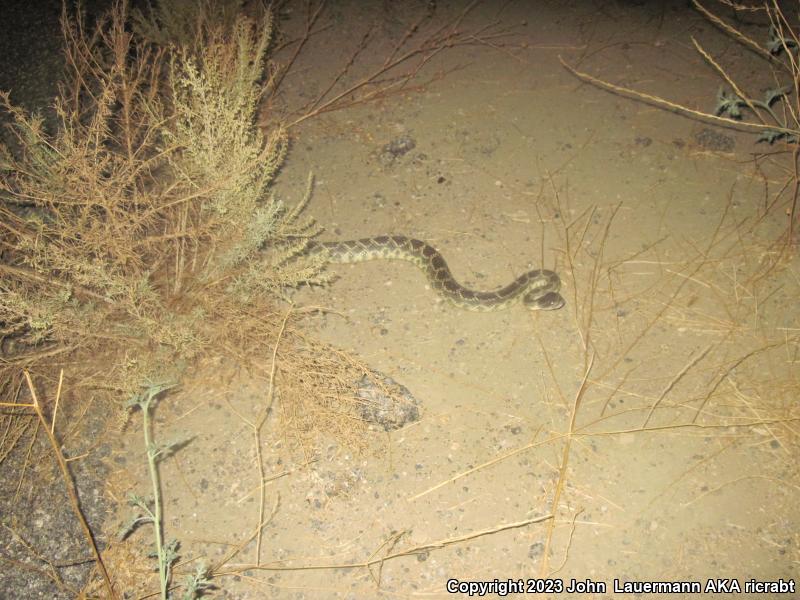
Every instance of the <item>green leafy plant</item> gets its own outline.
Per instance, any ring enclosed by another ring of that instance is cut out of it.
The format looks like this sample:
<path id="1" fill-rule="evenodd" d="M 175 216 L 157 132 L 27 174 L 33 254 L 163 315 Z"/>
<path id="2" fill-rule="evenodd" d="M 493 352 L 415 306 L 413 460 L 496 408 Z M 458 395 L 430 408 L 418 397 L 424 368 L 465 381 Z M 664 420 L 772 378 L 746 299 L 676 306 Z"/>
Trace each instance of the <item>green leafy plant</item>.
<path id="1" fill-rule="evenodd" d="M 776 102 L 785 98 L 793 90 L 790 85 L 775 89 L 767 90 L 763 101 L 753 100 L 746 100 L 720 86 L 717 96 L 717 105 L 713 114 L 738 120 L 743 118 L 742 108 L 749 108 L 753 110 L 761 109 L 767 112 L 775 123 L 779 124 L 783 129 L 779 130 L 768 128 L 764 130 L 756 142 L 765 142 L 772 144 L 779 140 L 783 140 L 790 143 L 796 143 L 798 138 L 797 134 L 786 131 L 788 124 L 773 111 L 772 106 Z"/>
<path id="2" fill-rule="evenodd" d="M 161 445 L 155 443 L 152 434 L 152 425 L 150 420 L 151 410 L 160 395 L 165 391 L 172 388 L 175 384 L 152 384 L 130 399 L 126 406 L 130 409 L 140 408 L 142 414 L 143 424 L 144 444 L 153 496 L 150 500 L 133 493 L 129 499 L 129 504 L 138 510 L 131 520 L 124 526 L 119 536 L 123 539 L 144 523 L 154 526 L 155 552 L 151 555 L 157 560 L 161 598 L 165 600 L 170 597 L 168 591 L 173 577 L 172 568 L 178 557 L 179 542 L 174 538 L 164 542 L 162 502 L 159 468 L 160 461 L 187 444 L 190 440 L 175 441 Z M 199 597 L 204 589 L 208 589 L 210 582 L 206 569 L 199 565 L 196 572 L 187 578 L 186 593 L 183 598 L 187 600 Z"/>

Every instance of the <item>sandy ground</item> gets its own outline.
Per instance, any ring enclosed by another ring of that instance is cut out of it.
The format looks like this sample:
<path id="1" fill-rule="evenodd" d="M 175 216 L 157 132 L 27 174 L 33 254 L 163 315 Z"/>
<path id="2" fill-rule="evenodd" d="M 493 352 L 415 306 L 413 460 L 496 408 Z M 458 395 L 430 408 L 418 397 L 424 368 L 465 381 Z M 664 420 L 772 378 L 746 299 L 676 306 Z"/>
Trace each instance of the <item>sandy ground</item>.
<path id="1" fill-rule="evenodd" d="M 613 582 L 738 580 L 744 598 L 792 597 L 744 592 L 746 581 L 796 580 L 800 565 L 798 351 L 800 264 L 772 243 L 788 225 L 786 196 L 764 210 L 781 186 L 786 159 L 754 160 L 756 153 L 779 150 L 755 144 L 755 136 L 710 126 L 582 83 L 562 66 L 558 57 L 599 78 L 710 111 L 721 80 L 692 47 L 692 35 L 759 97 L 772 81 L 756 59 L 681 2 L 486 2 L 471 11 L 459 27 L 470 32 L 490 24 L 513 35 L 440 52 L 418 75 L 419 88 L 309 120 L 291 130 L 293 147 L 275 188 L 284 199 L 300 199 L 309 171 L 317 178 L 309 213 L 326 229 L 319 239 L 349 239 L 386 233 L 413 235 L 438 246 L 463 284 L 479 289 L 497 288 L 531 267 L 559 271 L 567 304 L 560 311 L 471 313 L 441 302 L 412 264 L 378 262 L 336 268 L 339 279 L 326 289 L 303 290 L 294 301 L 335 311 L 309 321 L 310 330 L 408 387 L 421 405 L 421 419 L 391 433 L 374 431 L 362 455 L 323 439 L 312 464 L 287 446 L 271 420 L 263 443 L 269 522 L 264 528 L 259 557 L 253 541 L 228 566 L 231 576 L 217 580 L 219 598 L 446 598 L 448 579 L 466 582 L 521 580 L 556 598 L 613 598 Z M 258 476 L 251 432 L 240 416 L 253 417 L 266 400 L 268 382 L 231 363 L 208 368 L 161 404 L 157 414 L 157 439 L 193 438 L 162 466 L 167 536 L 181 539 L 184 560 L 213 562 L 249 536 L 259 521 Z M 311 40 L 285 84 L 283 99 L 288 105 L 323 91 L 371 24 L 376 26 L 374 41 L 349 77 L 375 69 L 426 4 L 338 2 L 324 18 L 332 26 Z M 117 441 L 114 497 L 147 487 L 137 420 Z M 463 7 L 439 2 L 432 25 L 452 23 Z M 572 580 L 591 581 L 587 595 L 560 590 Z M 405 154 L 386 151 L 398 139 L 414 146 Z M 299 30 L 300 11 L 283 22 L 288 31 Z M 745 25 L 755 35 L 766 36 L 766 28 Z M 258 563 L 260 567 L 237 572 L 237 565 Z"/>
<path id="2" fill-rule="evenodd" d="M 770 243 L 788 223 L 781 204 L 763 217 L 764 181 L 777 188 L 778 170 L 756 175 L 754 137 L 692 121 L 582 84 L 559 64 L 559 56 L 593 75 L 695 107 L 712 109 L 719 80 L 690 46 L 693 35 L 756 89 L 767 84 L 754 59 L 682 4 L 542 3 L 485 4 L 471 12 L 461 27 L 473 30 L 495 21 L 514 32 L 503 47 L 480 44 L 444 51 L 419 74 L 424 88 L 313 119 L 292 131 L 295 143 L 277 187 L 282 197 L 300 198 L 308 171 L 318 180 L 309 212 L 327 229 L 322 239 L 348 239 L 384 233 L 410 234 L 437 245 L 465 285 L 490 290 L 529 268 L 547 267 L 561 272 L 567 304 L 562 311 L 531 313 L 520 307 L 497 313 L 470 313 L 440 302 L 413 265 L 377 262 L 337 268 L 339 279 L 326 290 L 305 291 L 294 299 L 337 311 L 317 320 L 318 335 L 406 385 L 423 406 L 421 420 L 391 434 L 374 433 L 375 452 L 356 456 L 330 442 L 306 469 L 275 435 L 263 440 L 267 476 L 288 473 L 268 484 L 267 507 L 278 506 L 262 537 L 262 566 L 220 582 L 229 598 L 314 598 L 447 597 L 447 581 L 543 580 L 553 593 L 573 579 L 608 584 L 583 597 L 617 597 L 612 581 L 698 581 L 725 578 L 772 580 L 796 578 L 798 561 L 796 358 L 798 270 L 794 259 L 759 280 L 769 263 Z M 241 373 L 225 388 L 203 381 L 165 405 L 159 437 L 192 431 L 196 440 L 164 467 L 169 530 L 197 556 L 219 557 L 258 523 L 258 479 L 249 429 L 222 399 L 251 416 L 266 399 L 266 384 Z M 370 24 L 377 23 L 376 44 L 351 76 L 375 67 L 421 10 L 339 4 L 328 17 L 334 26 L 312 41 L 285 88 L 286 102 L 319 94 Z M 433 17 L 441 25 L 457 16 L 457 6 L 445 5 Z M 412 140 L 414 148 L 401 156 L 386 152 L 391 143 Z M 254 543 L 235 562 L 256 563 Z M 413 554 L 348 568 L 412 549 Z M 136 433 L 128 448 L 140 447 Z"/>

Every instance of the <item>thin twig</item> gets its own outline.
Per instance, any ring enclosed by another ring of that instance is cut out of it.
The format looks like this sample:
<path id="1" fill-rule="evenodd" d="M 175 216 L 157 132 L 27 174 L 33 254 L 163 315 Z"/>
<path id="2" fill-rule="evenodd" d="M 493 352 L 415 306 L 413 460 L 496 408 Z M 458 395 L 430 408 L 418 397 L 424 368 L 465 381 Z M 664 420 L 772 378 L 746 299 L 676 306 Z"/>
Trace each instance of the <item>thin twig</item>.
<path id="1" fill-rule="evenodd" d="M 236 565 L 234 570 L 215 574 L 219 576 L 234 574 L 253 569 L 275 571 L 296 571 L 365 568 L 398 558 L 423 554 L 436 549 L 441 549 L 445 547 L 500 532 L 525 527 L 532 524 L 553 520 L 553 514 L 546 514 L 525 520 L 501 525 L 460 536 L 438 540 L 419 545 L 383 556 L 376 556 L 364 561 L 339 564 L 313 564 L 296 566 L 276 565 L 272 564 L 268 565 Z M 287 562 L 293 559 L 285 559 L 280 562 Z M 387 544 L 383 541 L 382 546 Z"/>
<path id="2" fill-rule="evenodd" d="M 277 357 L 278 347 L 286 327 L 287 322 L 292 312 L 292 306 L 286 312 L 279 328 L 273 348 L 267 400 L 253 427 L 253 432 L 256 451 L 256 459 L 258 464 L 260 480 L 259 523 L 264 522 L 264 514 L 266 490 L 266 475 L 264 469 L 260 438 L 261 429 L 267 417 L 270 413 L 275 398 L 275 376 L 277 368 Z M 259 526 L 257 534 L 256 555 L 256 563 L 260 565 L 261 559 L 262 528 Z"/>
<path id="3" fill-rule="evenodd" d="M 565 442 L 562 451 L 562 456 L 559 468 L 559 476 L 551 506 L 551 514 L 558 515 L 560 498 L 567 478 L 567 469 L 569 462 L 572 441 L 576 430 L 576 419 L 588 382 L 594 361 L 594 354 L 592 354 L 585 370 L 581 384 L 576 393 L 571 415 L 568 431 L 565 436 Z M 555 526 L 555 519 L 550 519 L 548 527 L 543 555 L 539 570 L 542 577 L 546 577 L 549 573 L 549 554 Z"/>
<path id="4" fill-rule="evenodd" d="M 94 556 L 96 564 L 102 575 L 108 597 L 113 600 L 117 598 L 107 570 L 99 551 L 92 532 L 83 514 L 76 491 L 65 460 L 61 452 L 60 445 L 52 433 L 42 412 L 35 388 L 28 371 L 24 369 L 24 374 L 33 402 L 33 407 L 46 433 L 55 457 L 58 463 L 74 514 L 77 516 L 87 542 Z"/>
<path id="5" fill-rule="evenodd" d="M 731 128 L 749 132 L 763 132 L 763 125 L 734 120 L 729 118 L 719 117 L 709 113 L 689 108 L 683 105 L 672 102 L 663 98 L 621 86 L 618 86 L 592 76 L 576 69 L 567 63 L 559 55 L 559 60 L 564 67 L 580 79 L 607 90 L 667 109 L 682 115 L 696 118 Z M 770 130 L 790 134 L 797 134 L 796 130 L 789 128 L 771 125 Z"/>
<path id="6" fill-rule="evenodd" d="M 728 74 L 700 44 L 692 35 L 691 39 L 696 49 L 729 85 L 737 96 L 743 100 L 753 113 L 761 122 L 765 127 L 768 126 L 761 115 L 760 111 L 755 107 L 748 95 L 743 92 L 732 78 Z M 776 124 L 781 125 L 781 123 L 775 118 Z M 769 110 L 770 114 L 773 111 Z"/>
<path id="7" fill-rule="evenodd" d="M 644 428 L 647 426 L 654 412 L 666 396 L 683 377 L 684 375 L 707 355 L 714 346 L 719 344 L 711 343 L 701 353 L 688 363 L 684 367 L 679 373 L 672 378 L 662 391 L 657 399 L 651 406 L 642 426 Z"/>
<path id="8" fill-rule="evenodd" d="M 728 24 L 702 6 L 697 0 L 692 0 L 693 6 L 712 23 L 720 28 L 741 43 L 754 51 L 760 56 L 773 64 L 779 64 L 785 68 L 787 66 L 753 40 Z"/>

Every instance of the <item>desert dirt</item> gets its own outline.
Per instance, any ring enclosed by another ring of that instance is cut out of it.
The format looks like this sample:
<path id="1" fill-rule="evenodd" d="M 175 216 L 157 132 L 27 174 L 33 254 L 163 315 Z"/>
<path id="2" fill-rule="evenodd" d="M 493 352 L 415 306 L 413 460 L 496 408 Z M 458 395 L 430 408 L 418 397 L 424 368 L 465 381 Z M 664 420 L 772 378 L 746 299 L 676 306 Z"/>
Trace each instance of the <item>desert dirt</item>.
<path id="1" fill-rule="evenodd" d="M 612 581 L 701 581 L 711 578 L 789 580 L 798 570 L 797 260 L 789 257 L 766 277 L 774 240 L 789 224 L 781 202 L 765 214 L 765 184 L 774 192 L 781 175 L 769 165 L 755 170 L 755 137 L 682 117 L 581 83 L 560 64 L 559 57 L 593 76 L 710 111 L 720 80 L 691 46 L 692 35 L 753 88 L 770 83 L 754 58 L 683 4 L 516 3 L 502 7 L 489 2 L 469 13 L 463 29 L 493 23 L 514 33 L 506 39 L 443 51 L 419 73 L 420 88 L 309 120 L 292 132 L 295 143 L 276 187 L 284 198 L 301 197 L 307 172 L 314 172 L 317 187 L 308 210 L 325 229 L 320 239 L 350 239 L 387 233 L 412 235 L 438 246 L 463 284 L 491 290 L 532 267 L 559 271 L 567 304 L 557 312 L 530 312 L 519 306 L 499 313 L 467 313 L 439 300 L 412 264 L 381 262 L 335 267 L 339 278 L 326 289 L 302 290 L 294 302 L 330 310 L 313 322 L 317 335 L 406 386 L 421 404 L 421 419 L 389 434 L 375 429 L 362 455 L 325 440 L 313 458 L 292 453 L 276 428 L 261 440 L 267 478 L 266 513 L 275 512 L 263 532 L 259 559 L 254 541 L 232 562 L 262 564 L 219 583 L 230 597 L 322 598 L 447 597 L 447 580 L 482 581 L 537 578 L 605 582 L 609 591 L 583 597 L 613 597 Z M 268 396 L 268 381 L 218 364 L 161 405 L 158 438 L 190 433 L 194 441 L 162 467 L 168 530 L 196 557 L 218 558 L 258 524 L 258 473 L 249 425 Z M 286 84 L 286 98 L 313 98 L 346 60 L 356 40 L 375 23 L 377 42 L 358 69 L 374 69 L 423 8 L 343 4 L 331 11 L 332 28 L 312 41 Z M 130 469 L 140 448 L 139 433 L 131 430 L 123 448 Z M 449 5 L 433 16 L 440 25 L 456 18 L 459 8 Z"/>
<path id="2" fill-rule="evenodd" d="M 796 581 L 800 560 L 798 361 L 800 264 L 778 239 L 789 226 L 790 195 L 777 196 L 791 162 L 781 147 L 755 143 L 757 136 L 679 115 L 581 82 L 559 60 L 601 79 L 712 113 L 721 78 L 693 47 L 692 36 L 757 97 L 775 82 L 760 60 L 683 3 L 484 2 L 469 12 L 458 28 L 479 32 L 474 44 L 444 49 L 424 66 L 407 90 L 304 121 L 291 129 L 292 149 L 274 189 L 289 202 L 301 197 L 309 171 L 317 180 L 308 212 L 325 230 L 319 239 L 342 240 L 391 233 L 418 237 L 438 247 L 461 282 L 474 289 L 494 289 L 533 267 L 558 271 L 567 305 L 556 311 L 467 312 L 440 300 L 413 264 L 381 261 L 332 268 L 339 278 L 326 288 L 302 289 L 291 297 L 296 305 L 325 309 L 307 320 L 307 330 L 407 387 L 420 404 L 420 419 L 392 432 L 373 426 L 358 451 L 321 435 L 313 452 L 304 453 L 290 444 L 275 410 L 259 440 L 267 486 L 262 514 L 252 421 L 268 400 L 270 354 L 250 359 L 266 368 L 257 372 L 231 360 L 205 363 L 158 405 L 154 435 L 160 440 L 192 438 L 161 465 L 166 535 L 181 540 L 181 572 L 216 562 L 268 519 L 259 541 L 248 542 L 215 581 L 219 598 L 447 598 L 447 581 L 552 580 L 546 586 L 589 580 L 609 586 L 583 595 L 550 589 L 549 597 L 612 598 L 612 581 L 701 581 L 717 578 Z M 287 105 L 319 95 L 347 61 L 364 33 L 374 25 L 373 40 L 347 79 L 375 70 L 428 4 L 339 2 L 329 7 L 326 29 L 311 39 L 285 83 L 282 99 Z M 149 489 L 138 414 L 122 433 L 111 433 L 109 498 L 118 502 L 113 522 L 126 520 L 125 493 Z M 427 28 L 452 23 L 464 8 L 460 3 L 439 3 Z M 289 36 L 302 30 L 303 12 L 298 6 L 281 23 Z M 150 547 L 150 530 L 135 533 L 133 546 Z M 767 28 L 745 23 L 748 32 L 764 37 Z M 779 597 L 742 593 L 743 598 Z"/>
<path id="3" fill-rule="evenodd" d="M 776 191 L 780 173 L 769 165 L 757 172 L 753 154 L 775 149 L 755 145 L 755 136 L 711 126 L 583 84 L 560 64 L 559 57 L 594 76 L 709 111 L 721 81 L 691 46 L 692 35 L 753 89 L 770 84 L 757 60 L 683 4 L 487 3 L 468 13 L 463 29 L 491 24 L 514 33 L 506 39 L 442 51 L 418 76 L 421 88 L 311 119 L 293 130 L 294 145 L 276 187 L 283 198 L 300 198 L 307 173 L 313 172 L 317 185 L 308 211 L 326 229 L 319 239 L 350 239 L 387 233 L 413 235 L 437 246 L 463 284 L 484 290 L 500 286 L 531 267 L 559 271 L 567 304 L 557 312 L 530 312 L 519 306 L 499 313 L 469 313 L 441 302 L 412 264 L 381 261 L 335 268 L 339 278 L 326 289 L 303 290 L 294 301 L 330 310 L 313 322 L 317 335 L 406 386 L 421 404 L 421 419 L 389 434 L 376 428 L 361 455 L 324 440 L 313 458 L 292 452 L 276 427 L 261 440 L 267 478 L 266 515 L 275 512 L 263 531 L 259 559 L 253 541 L 230 565 L 260 562 L 263 566 L 218 581 L 230 598 L 447 597 L 447 580 L 482 581 L 537 578 L 605 582 L 609 591 L 585 597 L 613 597 L 612 581 L 702 581 L 708 578 L 789 579 L 798 573 L 797 303 L 799 266 L 793 257 L 760 280 L 777 248 L 769 245 L 789 224 L 781 202 L 764 215 L 764 188 Z M 190 434 L 194 440 L 162 467 L 168 534 L 182 540 L 187 555 L 215 560 L 252 532 L 258 521 L 258 475 L 249 420 L 268 398 L 268 382 L 232 365 L 213 365 L 163 403 L 158 415 L 158 439 Z M 374 69 L 424 7 L 342 3 L 331 11 L 332 28 L 311 42 L 286 83 L 286 99 L 315 97 L 346 60 L 366 28 L 376 25 L 376 42 L 356 72 Z M 129 472 L 139 465 L 140 433 L 133 427 L 122 448 Z M 442 6 L 433 19 L 442 25 L 458 16 L 459 6 Z M 411 549 L 413 554 L 362 564 Z"/>

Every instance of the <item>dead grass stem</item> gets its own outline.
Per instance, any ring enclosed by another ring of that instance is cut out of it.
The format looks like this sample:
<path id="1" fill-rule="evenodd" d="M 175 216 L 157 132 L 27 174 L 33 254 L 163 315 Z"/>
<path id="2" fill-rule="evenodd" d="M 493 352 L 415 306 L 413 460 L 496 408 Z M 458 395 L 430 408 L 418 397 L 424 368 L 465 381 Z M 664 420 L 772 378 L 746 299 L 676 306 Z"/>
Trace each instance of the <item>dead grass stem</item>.
<path id="1" fill-rule="evenodd" d="M 108 572 L 99 551 L 93 534 L 83 514 L 74 484 L 63 455 L 58 441 L 55 436 L 53 428 L 55 421 L 49 427 L 40 405 L 35 387 L 28 371 L 24 373 L 32 401 L 30 405 L 33 409 L 47 436 L 53 455 L 57 461 L 73 512 L 78 520 L 92 554 L 95 560 L 95 565 L 101 575 L 105 585 L 107 597 L 113 600 L 117 598 Z"/>
<path id="2" fill-rule="evenodd" d="M 551 520 L 553 516 L 548 514 L 516 522 L 502 524 L 474 532 L 458 536 L 436 540 L 417 545 L 401 550 L 379 555 L 380 548 L 393 548 L 398 540 L 398 534 L 394 534 L 387 540 L 380 544 L 368 560 L 360 561 L 355 561 L 344 563 L 327 563 L 305 564 L 294 566 L 283 564 L 259 564 L 255 565 L 245 564 L 232 564 L 228 570 L 217 574 L 218 576 L 235 575 L 248 570 L 283 571 L 297 571 L 369 568 L 399 558 L 424 554 L 433 550 L 441 549 L 505 531 L 522 528 L 534 524 Z M 279 563 L 291 562 L 297 559 L 287 558 Z"/>

